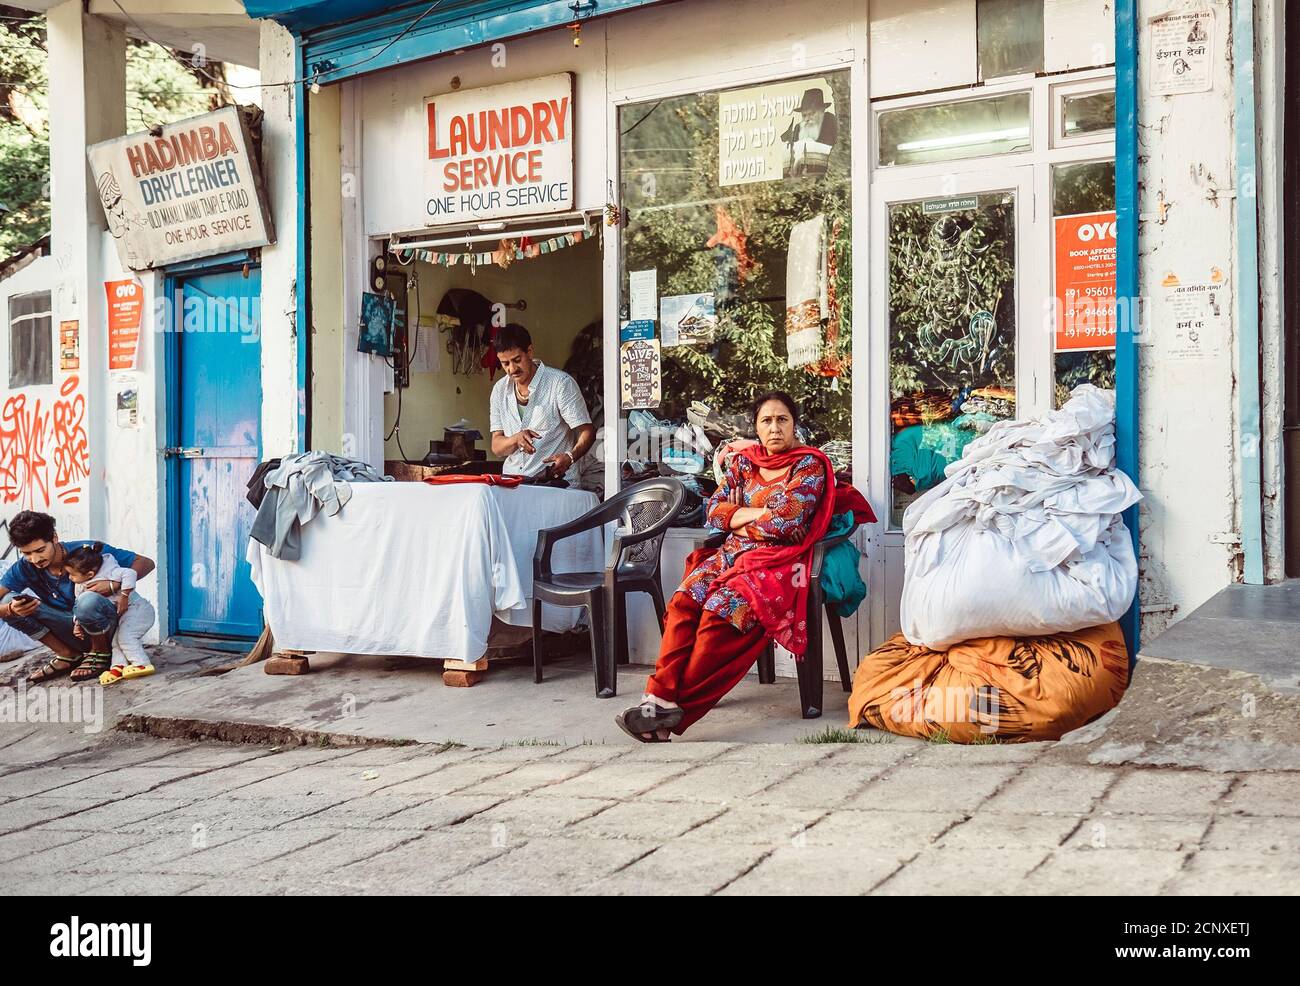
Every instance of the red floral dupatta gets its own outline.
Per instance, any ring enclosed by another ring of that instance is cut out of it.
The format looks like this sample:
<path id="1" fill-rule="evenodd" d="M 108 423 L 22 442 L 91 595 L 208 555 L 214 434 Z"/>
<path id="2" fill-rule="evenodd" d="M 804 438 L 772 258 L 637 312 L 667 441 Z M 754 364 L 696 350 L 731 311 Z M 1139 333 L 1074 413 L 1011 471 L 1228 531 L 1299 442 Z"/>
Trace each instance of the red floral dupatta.
<path id="1" fill-rule="evenodd" d="M 801 446 L 779 453 L 769 453 L 757 444 L 737 451 L 759 468 L 786 469 L 809 454 L 820 460 L 825 471 L 826 486 L 804 540 L 798 545 L 762 546 L 748 550 L 739 556 L 733 566 L 719 575 L 714 584 L 726 584 L 749 603 L 768 635 L 800 660 L 807 648 L 807 614 L 809 574 L 813 549 L 829 527 L 839 496 L 835 487 L 834 468 L 825 454 L 815 448 Z M 688 559 L 687 569 L 691 570 L 714 550 L 700 550 Z"/>

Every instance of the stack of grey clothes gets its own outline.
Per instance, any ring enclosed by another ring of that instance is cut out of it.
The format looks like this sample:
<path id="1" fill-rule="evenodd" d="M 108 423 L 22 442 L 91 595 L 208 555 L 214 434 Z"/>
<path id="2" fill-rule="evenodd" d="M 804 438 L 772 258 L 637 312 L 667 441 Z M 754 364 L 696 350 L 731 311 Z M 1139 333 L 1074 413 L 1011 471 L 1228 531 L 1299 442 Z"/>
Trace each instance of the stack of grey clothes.
<path id="1" fill-rule="evenodd" d="M 265 546 L 273 557 L 285 560 L 299 560 L 301 527 L 321 511 L 330 516 L 335 515 L 351 498 L 350 482 L 392 482 L 392 477 L 383 475 L 365 463 L 319 450 L 281 458 L 278 465 L 268 463 L 269 468 L 260 470 L 265 491 L 261 499 L 250 536 Z"/>

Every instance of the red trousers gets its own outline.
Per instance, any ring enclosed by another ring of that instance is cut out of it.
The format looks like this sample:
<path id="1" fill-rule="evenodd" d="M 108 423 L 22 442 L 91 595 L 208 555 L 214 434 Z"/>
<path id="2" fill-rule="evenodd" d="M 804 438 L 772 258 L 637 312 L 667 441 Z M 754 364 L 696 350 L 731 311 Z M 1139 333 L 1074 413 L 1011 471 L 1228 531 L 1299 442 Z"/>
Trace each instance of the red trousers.
<path id="1" fill-rule="evenodd" d="M 675 702 L 685 710 L 684 719 L 671 731 L 680 734 L 714 707 L 742 678 L 756 662 L 765 645 L 766 634 L 760 625 L 743 634 L 723 618 L 702 608 L 684 592 L 675 592 L 668 603 L 660 656 L 646 687 L 648 693 Z"/>

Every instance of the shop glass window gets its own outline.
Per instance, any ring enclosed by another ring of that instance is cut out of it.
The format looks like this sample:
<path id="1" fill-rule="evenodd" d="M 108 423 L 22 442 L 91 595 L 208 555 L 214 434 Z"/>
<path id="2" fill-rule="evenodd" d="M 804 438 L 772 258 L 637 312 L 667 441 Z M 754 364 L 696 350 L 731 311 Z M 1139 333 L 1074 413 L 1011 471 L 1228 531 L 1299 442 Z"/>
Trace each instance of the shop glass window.
<path id="1" fill-rule="evenodd" d="M 1031 150 L 1031 93 L 1018 92 L 991 97 L 881 111 L 879 115 L 879 166 L 915 165 Z"/>
<path id="2" fill-rule="evenodd" d="M 622 464 L 625 484 L 667 468 L 705 496 L 713 490 L 713 451 L 724 440 L 753 434 L 747 411 L 754 396 L 773 389 L 786 391 L 800 403 L 806 442 L 829 449 L 838 468 L 851 463 L 851 319 L 850 84 L 846 70 L 805 78 L 664 99 L 620 108 L 621 206 L 627 212 L 622 235 L 620 325 L 636 320 L 626 335 L 649 328 L 661 347 L 661 401 L 653 406 L 624 407 L 629 443 Z"/>
<path id="3" fill-rule="evenodd" d="M 977 0 L 977 43 L 980 78 L 985 80 L 1013 75 L 1044 72 L 1044 0 Z"/>
<path id="4" fill-rule="evenodd" d="M 9 327 L 9 388 L 51 384 L 53 379 L 53 353 L 51 296 L 49 291 L 10 296 L 8 305 Z"/>
<path id="5" fill-rule="evenodd" d="M 1065 139 L 1113 132 L 1115 128 L 1115 102 L 1113 89 L 1102 92 L 1062 96 L 1062 135 Z"/>
<path id="6" fill-rule="evenodd" d="M 1053 218 L 1096 213 L 1113 213 L 1115 208 L 1115 168 L 1113 160 L 1058 165 L 1053 168 Z M 1054 355 L 1054 403 L 1058 408 L 1066 401 L 1071 390 L 1083 383 L 1090 383 L 1102 388 L 1111 389 L 1115 388 L 1115 353 L 1113 347 L 1099 350 L 1059 351 Z"/>
<path id="7" fill-rule="evenodd" d="M 1015 264 L 1016 204 L 1013 192 L 1003 191 L 891 204 L 888 217 L 888 264 L 891 424 L 890 468 L 892 492 L 891 525 L 900 527 L 904 509 L 924 492 L 943 481 L 945 467 L 960 458 L 965 446 L 1000 420 L 1016 417 L 1016 275 Z"/>

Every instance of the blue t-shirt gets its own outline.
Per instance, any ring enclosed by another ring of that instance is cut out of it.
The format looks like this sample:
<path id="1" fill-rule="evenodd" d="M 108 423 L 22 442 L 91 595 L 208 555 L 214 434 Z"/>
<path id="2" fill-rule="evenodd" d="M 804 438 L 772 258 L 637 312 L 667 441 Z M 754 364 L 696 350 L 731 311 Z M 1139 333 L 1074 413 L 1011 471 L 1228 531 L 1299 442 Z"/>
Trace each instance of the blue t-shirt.
<path id="1" fill-rule="evenodd" d="M 75 598 L 75 586 L 66 573 L 58 578 L 33 565 L 24 558 L 18 558 L 0 578 L 0 583 L 11 592 L 18 593 L 25 589 L 31 589 L 41 600 L 58 609 L 72 611 Z M 136 558 L 136 553 L 104 544 L 103 552 L 114 556 L 122 567 L 129 567 Z M 93 541 L 79 540 L 62 542 L 68 553 L 81 546 L 94 545 Z"/>

